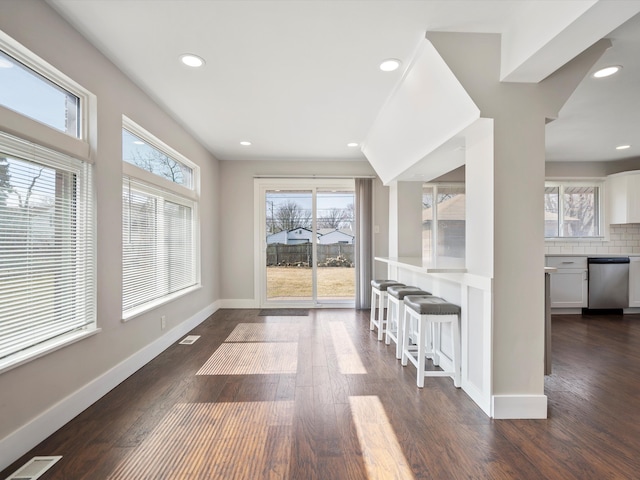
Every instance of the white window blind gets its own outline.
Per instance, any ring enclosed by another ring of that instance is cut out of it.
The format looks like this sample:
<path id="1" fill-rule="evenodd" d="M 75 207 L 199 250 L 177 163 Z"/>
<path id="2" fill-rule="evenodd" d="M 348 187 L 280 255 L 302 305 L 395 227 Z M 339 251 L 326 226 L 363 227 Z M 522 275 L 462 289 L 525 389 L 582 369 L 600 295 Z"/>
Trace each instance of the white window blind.
<path id="1" fill-rule="evenodd" d="M 91 185 L 91 166 L 73 158 L 5 134 L 0 133 L 0 367 L 12 363 L 16 356 L 23 356 L 54 342 L 96 328 L 93 212 Z"/>
<path id="2" fill-rule="evenodd" d="M 125 175 L 123 183 L 123 310 L 125 318 L 132 310 L 167 298 L 171 295 L 197 284 L 195 236 L 195 203 L 178 195 L 157 188 Z"/>

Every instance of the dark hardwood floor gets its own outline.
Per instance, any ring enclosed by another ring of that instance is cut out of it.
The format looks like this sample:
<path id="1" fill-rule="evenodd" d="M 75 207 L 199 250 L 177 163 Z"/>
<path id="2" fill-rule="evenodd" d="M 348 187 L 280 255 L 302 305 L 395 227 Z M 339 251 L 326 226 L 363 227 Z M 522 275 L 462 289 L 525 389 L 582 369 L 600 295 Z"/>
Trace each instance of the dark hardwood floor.
<path id="1" fill-rule="evenodd" d="M 3 472 L 3 479 L 34 455 L 60 455 L 64 456 L 42 479 L 253 479 L 272 478 L 305 479 L 640 479 L 640 316 L 598 316 L 560 315 L 553 317 L 553 373 L 545 379 L 549 401 L 548 420 L 491 420 L 448 378 L 426 378 L 424 390 L 416 388 L 414 367 L 402 367 L 394 356 L 394 346 L 384 346 L 368 328 L 368 312 L 345 310 L 312 310 L 307 317 L 258 317 L 258 310 L 220 310 L 191 333 L 202 337 L 193 345 L 174 345 Z"/>

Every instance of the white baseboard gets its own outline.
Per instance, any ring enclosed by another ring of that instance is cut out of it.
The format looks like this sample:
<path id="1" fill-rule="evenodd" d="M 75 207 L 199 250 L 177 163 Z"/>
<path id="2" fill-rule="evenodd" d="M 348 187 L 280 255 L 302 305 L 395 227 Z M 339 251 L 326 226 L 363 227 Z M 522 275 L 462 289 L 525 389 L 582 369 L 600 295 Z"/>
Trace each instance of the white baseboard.
<path id="1" fill-rule="evenodd" d="M 490 396 L 485 393 L 479 388 L 467 379 L 463 378 L 461 387 L 464 392 L 480 407 L 487 416 L 491 417 L 491 401 Z"/>
<path id="2" fill-rule="evenodd" d="M 551 314 L 553 315 L 558 314 L 581 314 L 582 312 L 582 308 L 552 308 L 551 310 Z"/>
<path id="3" fill-rule="evenodd" d="M 67 423 L 173 344 L 219 309 L 219 300 L 208 306 L 177 326 L 167 331 L 164 335 L 120 363 L 53 406 L 33 420 L 12 433 L 0 441 L 0 450 L 3 454 L 0 460 L 0 470 L 4 469 L 39 443 Z"/>
<path id="4" fill-rule="evenodd" d="M 311 304 L 306 304 L 299 302 L 280 302 L 276 305 L 272 305 L 266 308 L 313 308 L 317 309 L 322 308 L 329 308 L 336 309 L 340 308 L 349 309 L 355 309 L 353 303 L 333 303 Z M 262 309 L 259 299 L 223 299 L 219 301 L 220 303 L 220 308 L 231 309 Z"/>
<path id="5" fill-rule="evenodd" d="M 494 395 L 492 398 L 492 417 L 496 419 L 547 419 L 547 395 Z"/>
<path id="6" fill-rule="evenodd" d="M 220 308 L 237 309 L 255 309 L 260 308 L 259 300 L 255 299 L 224 299 L 220 301 Z"/>

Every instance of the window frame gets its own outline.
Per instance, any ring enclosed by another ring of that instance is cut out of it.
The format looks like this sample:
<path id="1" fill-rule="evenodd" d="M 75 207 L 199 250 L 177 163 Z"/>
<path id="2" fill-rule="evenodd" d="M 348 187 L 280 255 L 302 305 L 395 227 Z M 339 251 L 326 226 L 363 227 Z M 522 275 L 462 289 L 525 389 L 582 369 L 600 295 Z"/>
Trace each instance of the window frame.
<path id="1" fill-rule="evenodd" d="M 197 202 L 199 198 L 200 190 L 200 170 L 199 166 L 174 149 L 167 145 L 158 138 L 143 128 L 128 117 L 123 115 L 122 129 L 126 130 L 133 134 L 168 156 L 192 169 L 193 175 L 192 181 L 193 185 L 191 188 L 175 183 L 132 164 L 122 160 L 123 171 L 125 175 L 131 176 L 148 183 L 181 196 L 189 198 Z"/>
<path id="2" fill-rule="evenodd" d="M 97 103 L 96 96 L 5 33 L 0 30 L 0 50 L 26 66 L 43 77 L 78 97 L 80 102 L 79 115 L 79 137 L 77 138 L 6 107 L 0 105 L 0 130 L 2 146 L 5 153 L 30 161 L 47 164 L 49 157 L 59 160 L 63 163 L 67 160 L 81 162 L 87 171 L 87 199 L 89 203 L 84 206 L 88 215 L 86 231 L 90 237 L 90 248 L 85 266 L 90 269 L 92 285 L 91 289 L 86 291 L 84 302 L 90 302 L 93 306 L 87 328 L 81 331 L 68 333 L 34 346 L 27 348 L 0 361 L 0 373 L 7 371 L 101 332 L 97 322 L 96 255 L 96 223 L 95 188 L 93 184 L 93 142 L 95 138 L 96 112 Z"/>
<path id="3" fill-rule="evenodd" d="M 24 116 L 32 119 L 66 134 L 74 138 L 81 138 L 82 133 L 81 99 L 72 92 L 46 77 L 24 63 L 19 61 L 3 49 L 0 49 L 0 63 L 6 60 L 9 64 L 8 68 L 1 68 L 5 71 L 16 71 L 19 77 L 24 77 L 38 85 L 38 88 L 45 88 L 47 92 L 40 92 L 44 95 L 41 98 L 46 101 L 54 99 L 50 97 L 46 99 L 49 94 L 54 92 L 65 97 L 65 106 L 60 108 L 56 107 L 52 110 L 47 109 L 42 111 L 43 115 L 27 114 L 24 109 L 24 105 L 20 104 L 15 108 L 4 105 L 7 108 L 11 109 Z M 59 116 L 64 113 L 65 121 L 65 128 L 52 125 L 43 119 L 51 116 L 55 117 Z M 13 86 L 17 84 L 13 82 L 9 84 Z M 68 105 L 71 98 L 72 106 Z M 74 112 L 70 115 L 70 111 Z"/>
<path id="4" fill-rule="evenodd" d="M 95 207 L 93 199 L 92 170 L 89 164 L 25 140 L 0 132 L 0 151 L 13 158 L 74 175 L 74 198 L 70 202 L 76 206 L 71 217 L 75 221 L 68 227 L 74 232 L 83 234 L 82 239 L 73 241 L 74 251 L 83 246 L 82 254 L 75 255 L 73 271 L 78 285 L 82 285 L 84 294 L 80 305 L 82 314 L 86 314 L 83 327 L 48 339 L 39 343 L 35 343 L 0 360 L 0 372 L 8 370 L 99 332 L 97 324 L 96 295 L 95 223 Z"/>
<path id="5" fill-rule="evenodd" d="M 156 143 L 162 144 L 157 139 L 153 142 L 145 141 L 143 136 L 133 131 L 140 132 L 140 128 L 128 119 L 128 126 L 123 126 L 123 138 L 125 132 L 130 136 L 136 139 L 133 143 L 142 143 L 147 147 L 165 157 L 176 164 L 189 170 L 189 184 L 181 183 L 171 180 L 165 176 L 154 172 L 124 158 L 123 162 L 128 165 L 132 165 L 154 176 L 147 179 L 152 183 L 161 180 L 170 182 L 164 185 L 169 189 L 176 189 L 181 186 L 185 195 L 189 195 L 188 191 L 190 192 L 195 191 L 194 182 L 194 169 L 191 163 L 176 151 L 172 151 L 171 155 L 165 152 L 162 146 L 156 146 Z M 124 137 L 123 139 L 123 150 L 124 148 Z M 149 136 L 155 138 L 149 134 Z"/>
<path id="6" fill-rule="evenodd" d="M 123 179 L 122 189 L 128 180 L 136 184 L 136 189 L 152 195 L 163 195 L 163 200 L 187 206 L 192 209 L 192 220 L 193 228 L 191 232 L 193 253 L 195 284 L 185 288 L 148 301 L 144 303 L 125 310 L 122 304 L 122 321 L 126 322 L 156 308 L 201 288 L 201 265 L 199 200 L 200 178 L 200 170 L 199 166 L 166 144 L 129 118 L 123 115 L 122 129 L 127 131 L 138 137 L 164 154 L 192 169 L 193 175 L 192 179 L 193 187 L 189 188 L 171 181 L 141 168 L 122 159 Z M 121 218 L 124 222 L 124 202 L 123 202 Z M 124 298 L 124 265 L 123 267 L 123 300 Z M 157 223 L 162 215 L 155 217 Z M 122 243 L 124 249 L 124 237 Z M 124 257 L 120 260 L 124 262 Z"/>
<path id="7" fill-rule="evenodd" d="M 465 233 L 466 231 L 466 182 L 423 182 L 421 187 L 423 192 L 426 187 L 433 189 L 433 197 L 435 208 L 433 208 L 432 225 L 430 242 L 431 242 L 431 258 L 422 258 L 423 262 L 426 262 L 431 265 L 437 265 L 443 256 L 439 256 L 438 252 L 439 218 L 437 204 L 438 188 L 462 188 L 465 196 Z M 463 257 L 446 257 L 449 258 L 459 258 L 461 263 L 458 267 L 462 268 L 466 263 L 466 232 L 465 235 L 465 249 Z M 421 239 L 421 251 L 424 255 L 424 236 Z M 424 219 L 422 225 L 421 232 L 424 232 Z"/>
<path id="8" fill-rule="evenodd" d="M 552 242 L 565 241 L 573 242 L 606 241 L 608 238 L 608 234 L 606 218 L 606 202 L 605 181 L 601 178 L 568 179 L 562 178 L 545 179 L 545 188 L 558 188 L 558 236 L 544 236 L 545 242 Z M 576 237 L 577 236 L 562 236 L 563 227 L 564 207 L 564 201 L 563 196 L 565 187 L 588 187 L 597 188 L 596 223 L 597 235 Z M 543 210 L 543 218 L 545 210 Z"/>
<path id="9" fill-rule="evenodd" d="M 96 111 L 97 101 L 96 96 L 69 77 L 4 33 L 0 30 L 0 50 L 59 87 L 78 97 L 80 104 L 78 112 L 79 118 L 78 122 L 79 136 L 75 137 L 47 125 L 39 121 L 4 106 L 0 104 L 0 129 L 10 134 L 30 141 L 34 143 L 66 154 L 80 159 L 86 162 L 92 163 L 91 147 L 96 131 L 91 127 L 96 123 L 92 118 L 92 112 Z"/>

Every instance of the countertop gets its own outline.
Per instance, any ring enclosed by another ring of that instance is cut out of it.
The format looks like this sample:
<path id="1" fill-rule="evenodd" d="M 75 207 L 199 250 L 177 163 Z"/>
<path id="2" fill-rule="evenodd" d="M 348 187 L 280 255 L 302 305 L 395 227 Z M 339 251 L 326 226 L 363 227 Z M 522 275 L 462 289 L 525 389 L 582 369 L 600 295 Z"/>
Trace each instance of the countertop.
<path id="1" fill-rule="evenodd" d="M 416 257 L 398 257 L 394 258 L 386 257 L 375 257 L 375 260 L 392 265 L 400 266 L 421 273 L 465 273 L 467 272 L 466 268 L 463 268 L 458 265 L 448 264 L 450 265 L 442 264 L 435 266 L 422 260 L 422 258 Z M 557 271 L 557 267 L 550 267 L 544 266 L 544 273 L 552 273 Z M 577 256 L 584 256 L 582 255 L 574 255 Z"/>
<path id="2" fill-rule="evenodd" d="M 437 265 L 432 264 L 429 262 L 424 262 L 422 258 L 418 257 L 375 257 L 375 260 L 390 264 L 407 268 L 423 273 L 465 273 L 467 270 L 456 262 L 449 262 L 441 260 Z"/>

